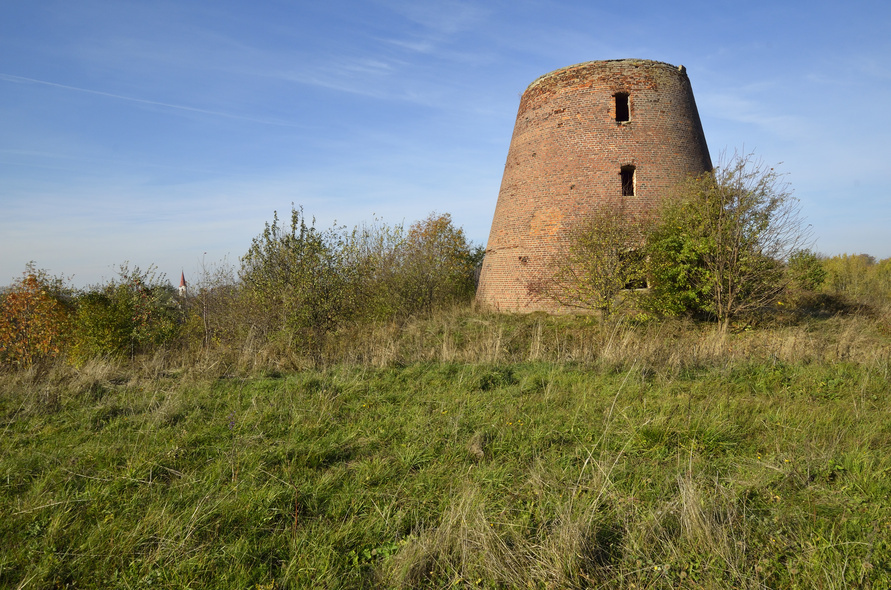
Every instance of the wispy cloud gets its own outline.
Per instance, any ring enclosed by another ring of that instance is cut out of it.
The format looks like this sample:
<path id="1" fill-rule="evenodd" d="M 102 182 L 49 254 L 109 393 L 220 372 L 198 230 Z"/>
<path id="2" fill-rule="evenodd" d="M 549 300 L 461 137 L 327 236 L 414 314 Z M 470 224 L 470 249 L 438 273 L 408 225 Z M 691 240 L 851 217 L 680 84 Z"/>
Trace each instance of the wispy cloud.
<path id="1" fill-rule="evenodd" d="M 90 89 L 22 76 L 0 73 L 0 80 L 12 83 L 25 83 L 42 85 L 71 91 L 140 104 L 205 115 L 225 118 L 267 125 L 286 127 L 303 127 L 303 125 L 280 120 L 260 118 L 178 104 L 151 100 Z"/>
<path id="2" fill-rule="evenodd" d="M 712 117 L 756 126 L 762 130 L 786 140 L 793 139 L 803 141 L 813 137 L 814 133 L 814 125 L 795 115 L 791 114 L 785 110 L 770 110 L 771 97 L 745 98 L 746 91 L 742 89 L 725 92 L 703 93 L 701 100 L 696 100 L 701 106 L 702 111 Z"/>
<path id="3" fill-rule="evenodd" d="M 495 57 L 490 51 L 469 51 L 456 48 L 454 41 L 468 31 L 481 29 L 487 22 L 491 12 L 473 3 L 457 1 L 422 2 L 407 2 L 396 0 L 386 0 L 382 5 L 418 26 L 414 32 L 407 34 L 400 32 L 400 36 L 388 36 L 376 37 L 378 41 L 407 52 L 464 64 L 482 64 L 494 62 Z"/>
<path id="4" fill-rule="evenodd" d="M 450 35 L 475 27 L 483 23 L 491 12 L 477 3 L 455 0 L 385 0 L 382 4 L 391 10 L 414 22 L 434 31 Z"/>
<path id="5" fill-rule="evenodd" d="M 417 53 L 428 54 L 433 53 L 438 47 L 436 43 L 429 39 L 424 39 L 413 41 L 397 39 L 380 39 L 384 42 L 409 51 Z"/>

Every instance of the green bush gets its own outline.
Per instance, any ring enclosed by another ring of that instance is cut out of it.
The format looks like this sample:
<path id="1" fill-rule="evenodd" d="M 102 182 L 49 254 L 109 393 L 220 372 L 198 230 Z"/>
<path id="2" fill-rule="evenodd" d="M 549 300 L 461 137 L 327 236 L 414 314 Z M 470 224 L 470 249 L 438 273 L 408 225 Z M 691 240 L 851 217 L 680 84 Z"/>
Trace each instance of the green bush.
<path id="1" fill-rule="evenodd" d="M 349 317 L 352 300 L 350 288 L 355 269 L 343 264 L 342 232 L 335 228 L 324 232 L 316 228 L 313 220 L 308 225 L 301 209 L 292 209 L 289 228 L 280 223 L 276 212 L 272 224 L 267 223 L 263 232 L 253 240 L 250 248 L 241 261 L 240 277 L 245 289 L 245 294 L 253 304 L 261 308 L 261 327 L 267 335 L 284 334 L 300 349 L 315 350 L 320 346 L 323 338 Z"/>
<path id="2" fill-rule="evenodd" d="M 808 249 L 803 249 L 795 252 L 790 256 L 787 265 L 787 272 L 791 281 L 792 285 L 801 290 L 814 291 L 820 288 L 826 279 L 827 273 L 820 256 Z"/>
<path id="3" fill-rule="evenodd" d="M 379 321 L 429 312 L 472 299 L 474 292 L 474 269 L 481 256 L 470 245 L 461 229 L 454 226 L 448 214 L 433 214 L 405 229 L 400 225 L 388 225 L 378 221 L 371 225 L 360 225 L 349 231 L 336 227 L 323 232 L 307 221 L 301 209 L 292 209 L 290 226 L 283 225 L 276 214 L 242 259 L 240 277 L 247 296 L 258 311 L 257 325 L 268 335 L 281 334 L 303 350 L 317 350 L 326 336 L 347 322 Z"/>
<path id="4" fill-rule="evenodd" d="M 390 225 L 378 220 L 371 224 L 358 225 L 344 235 L 342 261 L 352 271 L 348 274 L 352 277 L 352 298 L 355 318 L 362 321 L 375 321 L 388 320 L 403 314 L 406 310 L 397 294 L 402 281 L 402 251 L 406 238 L 404 226 L 400 224 Z"/>
<path id="5" fill-rule="evenodd" d="M 660 213 L 658 225 L 650 237 L 648 250 L 652 266 L 654 307 L 662 312 L 705 314 L 717 319 L 725 331 L 732 319 L 749 317 L 762 311 L 774 303 L 785 290 L 787 282 L 783 263 L 806 241 L 808 229 L 801 224 L 798 205 L 779 173 L 748 155 L 736 155 L 724 165 L 680 185 L 672 198 L 667 199 Z"/>
<path id="6" fill-rule="evenodd" d="M 177 337 L 183 314 L 174 289 L 154 267 L 142 272 L 138 267 L 130 270 L 126 264 L 119 269 L 119 277 L 105 285 L 93 287 L 77 297 L 73 331 L 73 343 L 70 354 L 72 361 L 78 365 L 93 357 L 132 355 L 169 344 Z"/>
<path id="7" fill-rule="evenodd" d="M 474 272 L 478 260 L 462 229 L 455 227 L 449 214 L 431 213 L 428 217 L 411 225 L 405 240 L 400 249 L 397 287 L 400 305 L 405 314 L 429 312 L 472 299 L 475 291 Z"/>

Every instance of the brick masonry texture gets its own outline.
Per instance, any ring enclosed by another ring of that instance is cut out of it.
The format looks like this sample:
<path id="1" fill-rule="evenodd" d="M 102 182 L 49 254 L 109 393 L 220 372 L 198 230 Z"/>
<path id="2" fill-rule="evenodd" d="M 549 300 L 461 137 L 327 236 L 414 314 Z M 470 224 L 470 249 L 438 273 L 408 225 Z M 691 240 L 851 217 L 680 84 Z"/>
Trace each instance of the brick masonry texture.
<path id="1" fill-rule="evenodd" d="M 570 229 L 598 206 L 621 207 L 626 214 L 638 214 L 654 210 L 660 199 L 688 175 L 711 170 L 712 165 L 689 80 L 684 68 L 649 60 L 627 59 L 581 63 L 546 74 L 530 84 L 521 99 L 481 273 L 477 299 L 481 304 L 504 312 L 569 311 L 530 296 L 529 283 L 546 275 L 549 265 L 565 246 Z M 622 197 L 621 167 L 634 166 L 635 195 Z M 628 94 L 629 121 L 616 121 L 616 94 Z"/>

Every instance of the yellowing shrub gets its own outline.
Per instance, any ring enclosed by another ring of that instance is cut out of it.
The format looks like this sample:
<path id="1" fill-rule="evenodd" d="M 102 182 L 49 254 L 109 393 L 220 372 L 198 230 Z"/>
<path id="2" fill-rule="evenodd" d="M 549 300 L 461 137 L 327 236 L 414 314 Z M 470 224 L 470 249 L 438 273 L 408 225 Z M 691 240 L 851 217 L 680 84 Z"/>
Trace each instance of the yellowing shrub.
<path id="1" fill-rule="evenodd" d="M 60 354 L 64 348 L 70 325 L 68 309 L 54 292 L 53 283 L 44 272 L 36 270 L 30 265 L 20 280 L 14 283 L 0 299 L 0 364 L 24 368 L 44 359 L 52 358 Z"/>

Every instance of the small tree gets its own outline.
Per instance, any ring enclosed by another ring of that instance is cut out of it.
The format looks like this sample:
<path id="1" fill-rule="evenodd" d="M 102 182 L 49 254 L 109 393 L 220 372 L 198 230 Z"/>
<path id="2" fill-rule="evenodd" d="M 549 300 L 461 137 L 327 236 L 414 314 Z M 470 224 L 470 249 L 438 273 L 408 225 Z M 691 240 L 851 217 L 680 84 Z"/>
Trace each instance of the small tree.
<path id="1" fill-rule="evenodd" d="M 846 254 L 837 255 L 826 260 L 824 264 L 824 269 L 827 274 L 825 281 L 827 286 L 836 293 L 844 293 L 856 297 L 868 289 L 868 279 L 871 269 L 877 262 L 875 257 L 870 255 L 861 253 L 852 255 Z"/>
<path id="2" fill-rule="evenodd" d="M 235 335 L 245 324 L 240 285 L 237 283 L 235 267 L 225 258 L 220 262 L 207 264 L 203 258 L 190 293 L 183 302 L 187 310 L 186 335 L 189 341 L 194 342 L 198 339 L 204 349 L 219 344 Z"/>
<path id="3" fill-rule="evenodd" d="M 425 219 L 414 223 L 410 226 L 405 239 L 398 250 L 400 287 L 399 292 L 402 304 L 408 313 L 416 311 L 426 312 L 472 298 L 474 291 L 474 272 L 476 261 L 473 250 L 462 229 L 454 226 L 449 214 L 432 213 Z"/>
<path id="4" fill-rule="evenodd" d="M 345 268 L 351 269 L 352 285 L 352 295 L 355 318 L 362 320 L 388 320 L 405 312 L 400 296 L 403 281 L 400 272 L 403 260 L 402 252 L 406 239 L 406 232 L 402 224 L 390 225 L 376 218 L 372 223 L 363 223 L 354 227 L 350 232 L 344 235 L 342 242 L 342 258 Z"/>
<path id="5" fill-rule="evenodd" d="M 271 225 L 267 223 L 262 234 L 253 239 L 251 247 L 241 260 L 240 277 L 249 295 L 258 305 L 258 319 L 264 322 L 265 330 L 283 330 L 296 338 L 296 344 L 317 353 L 323 337 L 347 317 L 350 309 L 350 269 L 342 263 L 341 233 L 334 229 L 324 233 L 316 228 L 313 219 L 308 225 L 301 209 L 291 209 L 290 228 L 280 224 L 276 213 Z"/>
<path id="6" fill-rule="evenodd" d="M 549 299 L 563 306 L 600 312 L 602 319 L 607 320 L 631 299 L 632 290 L 647 286 L 643 246 L 648 223 L 642 216 L 630 214 L 617 202 L 598 206 L 586 220 L 571 230 L 566 246 L 547 266 L 546 274 L 531 281 L 528 287 L 530 294 L 538 298 Z"/>
<path id="7" fill-rule="evenodd" d="M 663 310 L 671 312 L 682 310 L 708 313 L 717 319 L 725 332 L 733 318 L 751 314 L 774 302 L 787 286 L 784 265 L 791 253 L 801 248 L 808 238 L 808 228 L 803 227 L 798 205 L 780 174 L 750 155 L 732 157 L 726 165 L 681 184 L 673 197 L 667 200 L 661 212 L 659 225 L 650 237 L 649 252 L 654 283 L 654 299 Z"/>

